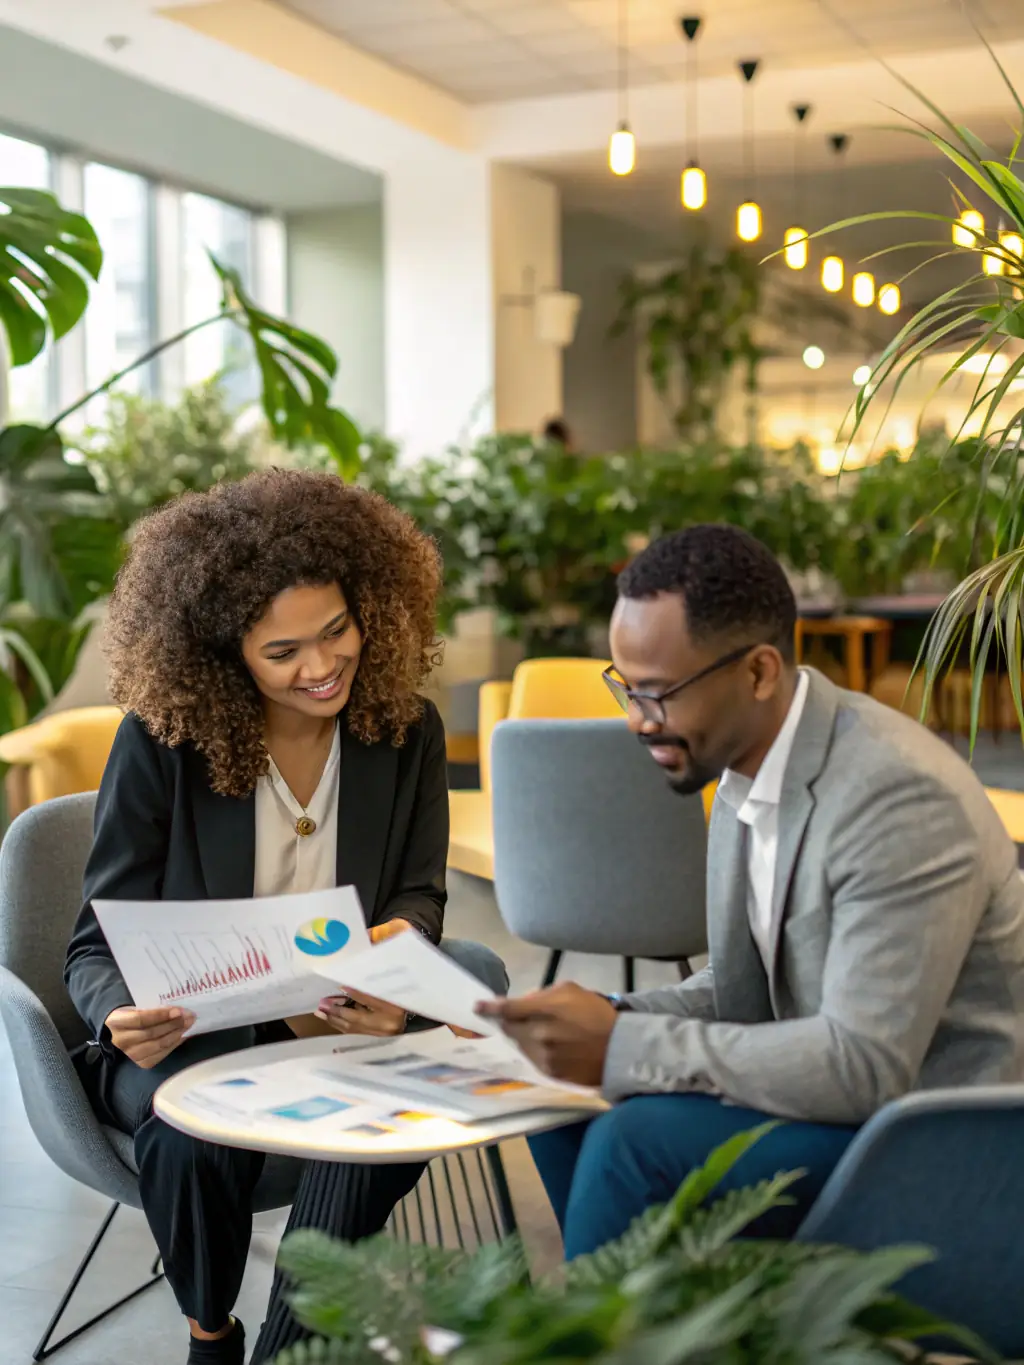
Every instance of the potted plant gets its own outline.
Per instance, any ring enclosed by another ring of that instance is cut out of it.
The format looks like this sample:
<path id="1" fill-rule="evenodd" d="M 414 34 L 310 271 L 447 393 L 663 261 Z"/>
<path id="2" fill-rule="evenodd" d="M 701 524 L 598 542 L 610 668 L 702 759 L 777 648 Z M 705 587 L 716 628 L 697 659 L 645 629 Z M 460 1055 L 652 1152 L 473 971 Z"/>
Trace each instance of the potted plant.
<path id="1" fill-rule="evenodd" d="M 1023 735 L 1021 605 L 1024 592 L 1024 480 L 1020 457 L 1024 440 L 1024 406 L 1014 386 L 1024 370 L 1024 352 L 1018 344 L 1024 337 L 1024 256 L 1019 245 L 1024 237 L 1024 181 L 1018 173 L 1022 131 L 1018 129 L 1009 155 L 1000 155 L 967 129 L 957 125 L 915 87 L 902 80 L 936 120 L 936 130 L 917 124 L 903 130 L 937 148 L 970 183 L 970 197 L 956 190 L 959 208 L 982 204 L 997 225 L 995 232 L 966 229 L 976 269 L 964 280 L 927 303 L 906 322 L 880 356 L 869 383 L 862 388 L 852 409 L 851 440 L 877 402 L 882 384 L 898 385 L 928 354 L 951 348 L 955 353 L 939 385 L 970 372 L 982 356 L 982 367 L 964 425 L 972 421 L 979 429 L 968 460 L 956 452 L 972 549 L 988 544 L 981 566 L 966 559 L 957 567 L 967 573 L 932 620 L 921 657 L 925 678 L 923 706 L 927 710 L 935 684 L 967 645 L 972 680 L 971 743 L 977 738 L 987 666 L 994 655 L 1005 669 Z M 912 244 L 948 249 L 948 234 L 960 215 L 895 211 L 858 215 L 822 230 L 830 233 L 868 220 L 907 219 L 943 226 L 944 240 Z M 1024 104 L 990 47 L 993 64 L 1024 129 Z M 984 268 L 986 258 L 1002 272 L 993 274 Z"/>
<path id="2" fill-rule="evenodd" d="M 732 1137 L 686 1180 L 669 1204 L 647 1211 L 618 1242 L 570 1264 L 562 1281 L 530 1284 L 518 1240 L 486 1248 L 474 1255 L 399 1242 L 385 1235 L 351 1245 L 314 1233 L 294 1233 L 281 1248 L 281 1265 L 296 1283 L 291 1306 L 316 1337 L 279 1354 L 276 1365 L 481 1365 L 680 1365 L 689 1360 L 734 1365 L 803 1361 L 888 1365 L 925 1356 L 913 1343 L 934 1335 L 953 1340 L 976 1360 L 994 1359 L 982 1342 L 900 1298 L 892 1288 L 903 1275 L 932 1257 L 924 1247 L 902 1247 L 863 1253 L 840 1247 L 736 1239 L 751 1222 L 787 1199 L 786 1191 L 802 1173 L 792 1172 L 706 1202 L 740 1156 L 774 1124 Z"/>

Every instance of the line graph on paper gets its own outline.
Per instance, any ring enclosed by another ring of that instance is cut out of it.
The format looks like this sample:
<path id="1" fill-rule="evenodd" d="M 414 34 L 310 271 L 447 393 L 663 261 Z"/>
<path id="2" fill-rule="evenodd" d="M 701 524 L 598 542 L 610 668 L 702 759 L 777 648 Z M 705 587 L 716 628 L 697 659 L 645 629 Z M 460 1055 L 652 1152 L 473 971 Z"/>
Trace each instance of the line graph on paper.
<path id="1" fill-rule="evenodd" d="M 145 950 L 149 961 L 165 986 L 159 993 L 159 1004 L 179 1004 L 200 996 L 256 982 L 270 982 L 275 976 L 274 960 L 280 964 L 289 960 L 290 944 L 289 937 L 281 925 L 270 931 L 270 945 L 265 934 L 254 930 L 246 932 L 236 928 L 205 934 L 149 934 Z"/>
<path id="2" fill-rule="evenodd" d="M 196 1016 L 189 1035 L 237 1025 L 251 1025 L 312 1013 L 338 978 L 316 974 L 310 958 L 297 952 L 296 935 L 307 922 L 323 918 L 344 920 L 352 935 L 342 951 L 353 952 L 370 945 L 358 897 L 350 887 L 295 896 L 212 901 L 121 902 L 97 900 L 92 904 L 134 1004 L 140 1009 L 181 1008 Z"/>

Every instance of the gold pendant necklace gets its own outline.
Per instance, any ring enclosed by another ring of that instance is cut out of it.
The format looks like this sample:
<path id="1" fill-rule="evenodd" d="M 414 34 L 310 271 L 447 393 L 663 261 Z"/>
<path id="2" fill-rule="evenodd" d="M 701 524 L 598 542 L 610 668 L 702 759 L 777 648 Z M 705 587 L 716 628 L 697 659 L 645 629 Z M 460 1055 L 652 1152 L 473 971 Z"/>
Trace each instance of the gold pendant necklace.
<path id="1" fill-rule="evenodd" d="M 314 833 L 317 827 L 316 823 L 312 818 L 305 814 L 295 822 L 295 828 L 297 835 L 303 838 L 307 837 Z"/>

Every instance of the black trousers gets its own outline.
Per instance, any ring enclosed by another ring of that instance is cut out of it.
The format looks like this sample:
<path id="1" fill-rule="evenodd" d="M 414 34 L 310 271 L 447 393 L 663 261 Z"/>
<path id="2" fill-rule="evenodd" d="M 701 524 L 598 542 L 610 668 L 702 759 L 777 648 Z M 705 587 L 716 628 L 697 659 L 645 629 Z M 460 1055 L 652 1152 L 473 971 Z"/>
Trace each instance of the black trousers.
<path id="1" fill-rule="evenodd" d="M 158 1066 L 146 1071 L 119 1054 L 103 1084 L 99 1108 L 134 1140 L 142 1204 L 179 1307 L 205 1331 L 214 1332 L 227 1325 L 242 1283 L 252 1232 L 252 1196 L 266 1160 L 262 1153 L 204 1142 L 173 1129 L 152 1114 L 153 1095 L 167 1077 L 211 1057 L 292 1036 L 283 1024 L 225 1030 L 185 1042 Z M 351 1242 L 381 1232 L 396 1204 L 412 1190 L 426 1166 L 422 1162 L 376 1166 L 328 1162 L 306 1162 L 285 1232 L 312 1227 Z M 286 1283 L 278 1270 L 251 1365 L 267 1365 L 281 1350 L 307 1335 L 295 1321 L 286 1303 Z M 501 960 L 486 947 L 463 941 L 446 941 L 444 951 L 499 994 L 507 990 L 507 977 Z"/>
<path id="2" fill-rule="evenodd" d="M 265 1154 L 197 1140 L 166 1125 L 152 1113 L 152 1096 L 168 1075 L 211 1056 L 222 1054 L 263 1041 L 244 1028 L 203 1037 L 181 1047 L 158 1068 L 145 1071 L 125 1059 L 116 1066 L 109 1095 L 110 1106 L 120 1128 L 134 1136 L 142 1205 L 162 1258 L 166 1276 L 182 1312 L 207 1331 L 217 1331 L 228 1322 L 242 1283 L 252 1232 L 252 1196 L 264 1166 Z M 412 1190 L 424 1168 L 422 1163 L 380 1166 L 306 1162 L 287 1229 L 315 1227 L 352 1241 L 381 1231 L 396 1203 Z M 278 1272 L 264 1330 L 256 1360 L 269 1360 L 300 1335 L 287 1308 Z"/>

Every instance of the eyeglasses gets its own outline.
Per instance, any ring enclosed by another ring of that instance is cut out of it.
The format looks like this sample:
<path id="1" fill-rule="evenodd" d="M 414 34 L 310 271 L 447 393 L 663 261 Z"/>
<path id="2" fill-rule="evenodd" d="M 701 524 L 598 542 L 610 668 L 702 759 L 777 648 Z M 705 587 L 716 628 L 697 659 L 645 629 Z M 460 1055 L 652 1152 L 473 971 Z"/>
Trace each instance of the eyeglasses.
<path id="1" fill-rule="evenodd" d="M 604 682 L 622 710 L 628 712 L 630 705 L 636 705 L 644 721 L 662 726 L 666 724 L 665 702 L 698 682 L 744 657 L 759 646 L 747 644 L 730 652 L 690 677 L 659 693 L 640 692 L 629 688 L 623 679 L 610 666 L 602 675 Z"/>

